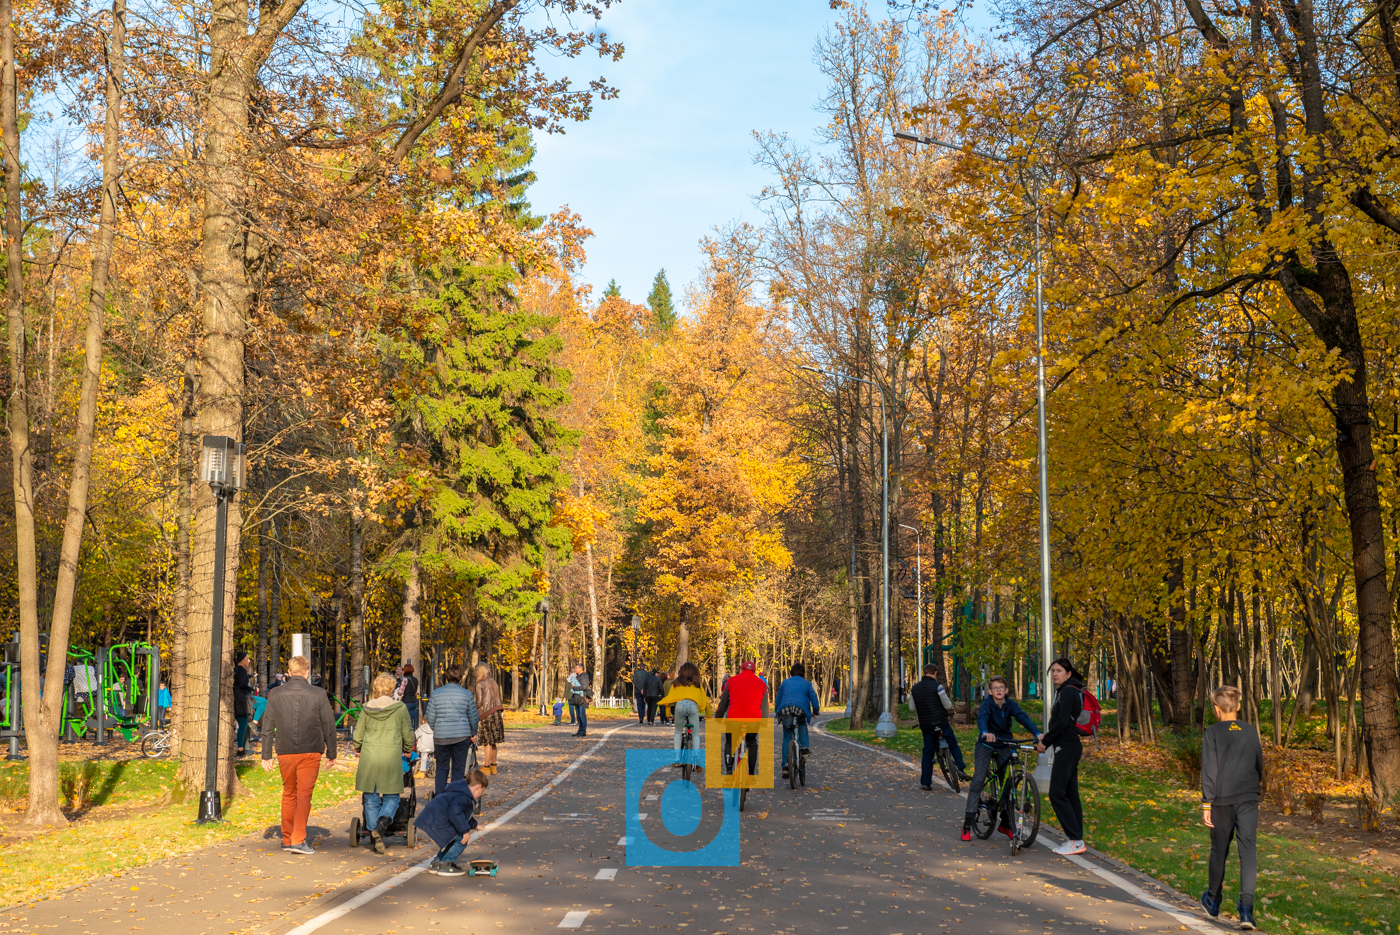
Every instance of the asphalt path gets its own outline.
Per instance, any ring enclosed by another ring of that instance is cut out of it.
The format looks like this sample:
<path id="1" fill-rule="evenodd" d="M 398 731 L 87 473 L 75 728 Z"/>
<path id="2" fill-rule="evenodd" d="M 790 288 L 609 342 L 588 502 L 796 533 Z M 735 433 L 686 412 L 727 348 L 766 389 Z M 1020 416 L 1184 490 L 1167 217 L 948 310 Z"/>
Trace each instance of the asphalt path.
<path id="1" fill-rule="evenodd" d="M 401 935 L 446 932 L 474 935 L 555 930 L 593 931 L 631 929 L 727 933 L 875 932 L 890 935 L 949 933 L 1007 933 L 1221 931 L 1168 892 L 1096 859 L 1055 857 L 1051 838 L 1014 857 L 1004 836 L 968 843 L 958 841 L 964 797 L 940 788 L 924 793 L 908 760 L 814 731 L 806 787 L 752 791 L 740 823 L 741 866 L 629 866 L 626 813 L 626 750 L 670 747 L 671 728 L 600 722 L 586 739 L 569 737 L 560 729 L 516 734 L 515 754 L 532 744 L 552 751 L 545 761 L 564 764 L 557 775 L 483 815 L 484 834 L 462 857 L 499 860 L 497 877 L 441 877 L 424 872 L 430 848 L 405 853 L 372 878 L 323 896 L 300 913 L 262 929 L 275 935 Z M 649 839 L 668 849 L 682 851 L 715 837 L 722 820 L 719 789 L 703 790 L 704 814 L 692 835 L 669 834 L 660 817 L 661 796 L 685 796 L 678 771 L 667 768 L 650 774 L 637 808 Z"/>

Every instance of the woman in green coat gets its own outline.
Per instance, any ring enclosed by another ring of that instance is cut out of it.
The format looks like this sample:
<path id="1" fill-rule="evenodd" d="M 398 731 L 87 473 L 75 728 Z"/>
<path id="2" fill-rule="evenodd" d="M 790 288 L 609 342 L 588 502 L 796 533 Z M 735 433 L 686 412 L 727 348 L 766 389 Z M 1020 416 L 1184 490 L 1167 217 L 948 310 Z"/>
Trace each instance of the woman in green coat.
<path id="1" fill-rule="evenodd" d="M 356 790 L 362 793 L 366 827 L 369 831 L 375 852 L 382 854 L 386 852 L 384 837 L 393 821 L 403 789 L 403 755 L 414 749 L 415 741 L 406 706 L 391 697 L 395 687 L 394 677 L 382 672 L 372 683 L 371 700 L 365 703 L 354 727 L 352 744 L 360 756 L 356 776 Z"/>

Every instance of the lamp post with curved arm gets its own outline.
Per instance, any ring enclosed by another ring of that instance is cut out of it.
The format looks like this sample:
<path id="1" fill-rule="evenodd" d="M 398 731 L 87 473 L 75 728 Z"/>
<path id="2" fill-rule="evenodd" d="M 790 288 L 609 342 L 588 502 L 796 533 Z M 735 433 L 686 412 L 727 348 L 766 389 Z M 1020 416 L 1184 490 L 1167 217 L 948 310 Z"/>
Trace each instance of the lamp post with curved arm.
<path id="1" fill-rule="evenodd" d="M 1037 355 L 1037 387 L 1038 467 L 1041 593 L 1041 615 L 1044 661 L 1047 666 L 1053 657 L 1053 635 L 1052 622 L 1053 600 L 1049 535 L 1048 450 L 1046 416 L 1045 339 L 1039 208 L 1039 186 L 1037 182 L 1034 193 L 1027 189 L 1027 201 L 1034 213 L 1034 247 L 1033 254 Z M 903 131 L 894 133 L 895 138 L 922 144 L 936 146 L 1008 165 L 1014 160 L 971 148 Z M 1053 756 L 1053 749 L 1038 758 L 1034 774 L 1037 781 L 1048 783 Z M 1042 691 L 1043 727 L 1048 728 L 1051 707 L 1049 693 Z M 1038 679 L 1043 685 L 1048 681 L 1042 672 Z"/>

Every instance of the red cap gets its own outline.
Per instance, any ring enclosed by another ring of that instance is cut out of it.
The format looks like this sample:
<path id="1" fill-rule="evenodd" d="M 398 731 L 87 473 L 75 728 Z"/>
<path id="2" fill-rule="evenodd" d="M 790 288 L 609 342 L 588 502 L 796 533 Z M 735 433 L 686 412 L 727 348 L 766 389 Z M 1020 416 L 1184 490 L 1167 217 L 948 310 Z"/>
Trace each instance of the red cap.
<path id="1" fill-rule="evenodd" d="M 752 660 L 742 662 L 741 667 L 741 671 L 747 671 L 751 672 L 756 670 L 756 663 Z"/>

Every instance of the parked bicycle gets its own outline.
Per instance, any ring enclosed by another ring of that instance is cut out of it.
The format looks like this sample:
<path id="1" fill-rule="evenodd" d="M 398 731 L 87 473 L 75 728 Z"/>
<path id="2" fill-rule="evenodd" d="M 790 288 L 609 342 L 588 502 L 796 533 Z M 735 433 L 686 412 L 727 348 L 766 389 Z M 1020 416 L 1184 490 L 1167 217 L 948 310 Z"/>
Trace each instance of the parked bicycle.
<path id="1" fill-rule="evenodd" d="M 1035 751 L 1035 745 L 999 742 L 987 746 L 1010 751 L 1010 756 L 1001 767 L 990 772 L 982 792 L 972 830 L 979 839 L 986 840 L 997 829 L 1003 817 L 1009 829 L 1013 854 L 1033 845 L 1038 834 L 1040 819 L 1040 794 L 1034 778 L 1024 768 L 1021 751 Z"/>
<path id="2" fill-rule="evenodd" d="M 143 736 L 141 744 L 141 751 L 144 756 L 151 758 L 156 758 L 169 754 L 174 748 L 176 744 L 176 737 L 173 729 L 156 729 L 148 732 Z"/>

